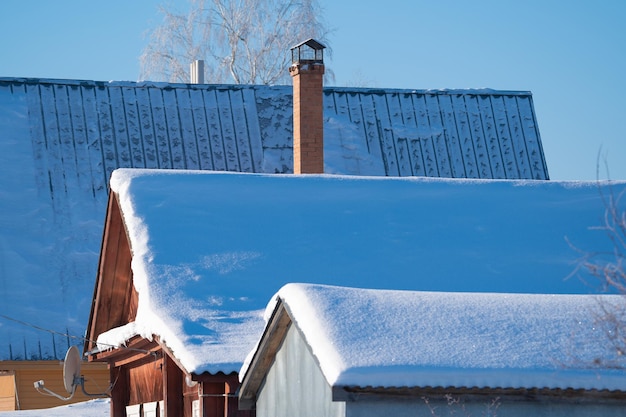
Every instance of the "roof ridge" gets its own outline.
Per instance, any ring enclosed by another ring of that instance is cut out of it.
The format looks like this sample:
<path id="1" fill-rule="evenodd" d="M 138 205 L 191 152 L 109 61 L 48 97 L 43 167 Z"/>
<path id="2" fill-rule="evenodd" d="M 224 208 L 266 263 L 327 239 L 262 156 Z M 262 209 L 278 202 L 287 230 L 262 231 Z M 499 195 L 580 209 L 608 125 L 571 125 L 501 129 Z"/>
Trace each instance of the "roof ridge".
<path id="1" fill-rule="evenodd" d="M 218 83 L 214 84 L 175 83 L 171 82 L 143 80 L 142 81 L 118 80 L 105 81 L 99 80 L 64 79 L 27 77 L 0 77 L 0 84 L 12 83 L 29 84 L 50 84 L 65 85 L 113 87 L 154 87 L 166 89 L 171 88 L 198 89 L 216 89 L 275 88 L 290 88 L 290 85 L 237 84 Z M 350 92 L 376 94 L 399 93 L 445 95 L 469 94 L 474 95 L 532 95 L 532 91 L 522 90 L 502 90 L 487 88 L 454 88 L 428 89 L 361 87 L 337 86 L 325 86 L 324 91 L 329 93 L 336 92 Z"/>

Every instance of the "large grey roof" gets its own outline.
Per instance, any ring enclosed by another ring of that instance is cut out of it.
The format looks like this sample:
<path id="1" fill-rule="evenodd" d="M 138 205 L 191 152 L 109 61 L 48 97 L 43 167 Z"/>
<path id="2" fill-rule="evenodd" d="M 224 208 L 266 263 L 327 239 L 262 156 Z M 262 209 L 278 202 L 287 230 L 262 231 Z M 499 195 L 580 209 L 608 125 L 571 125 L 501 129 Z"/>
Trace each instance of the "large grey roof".
<path id="1" fill-rule="evenodd" d="M 190 85 L 180 84 L 0 78 L 0 210 L 3 222 L 0 231 L 0 299 L 12 301 L 0 305 L 0 312 L 54 331 L 83 334 L 101 241 L 110 172 L 117 168 L 149 168 L 219 170 L 264 173 L 287 173 L 292 171 L 292 87 L 283 86 Z M 381 90 L 350 88 L 326 88 L 324 92 L 325 172 L 352 175 L 549 179 L 544 158 L 530 92 L 479 90 Z M 4 320 L 0 324 L 0 360 L 9 357 L 20 358 L 62 357 L 66 341 Z M 46 315 L 35 309 L 6 312 L 12 305 L 45 305 Z"/>
<path id="2" fill-rule="evenodd" d="M 111 170 L 121 167 L 199 169 L 265 173 L 292 172 L 292 89 L 288 86 L 193 85 L 119 82 L 69 81 L 0 78 L 0 94 L 25 94 L 34 150 L 43 157 L 41 169 L 54 177 L 56 164 L 62 164 L 64 179 L 77 174 L 76 161 L 83 158 L 90 161 L 93 189 L 105 189 Z M 337 88 L 324 88 L 324 100 L 326 171 L 330 173 L 369 175 L 471 178 L 549 179 L 530 92 L 482 90 L 384 90 Z"/>

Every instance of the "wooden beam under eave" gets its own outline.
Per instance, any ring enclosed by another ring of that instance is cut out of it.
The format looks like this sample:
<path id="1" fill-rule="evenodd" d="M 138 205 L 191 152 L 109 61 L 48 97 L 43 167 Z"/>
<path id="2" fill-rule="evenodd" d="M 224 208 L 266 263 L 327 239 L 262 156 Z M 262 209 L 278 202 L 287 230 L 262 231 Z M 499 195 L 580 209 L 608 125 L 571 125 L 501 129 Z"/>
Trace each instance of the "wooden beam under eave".
<path id="1" fill-rule="evenodd" d="M 107 362 L 113 367 L 123 366 L 130 363 L 139 361 L 146 357 L 150 359 L 156 355 L 160 357 L 162 349 L 160 345 L 155 341 L 146 339 L 140 336 L 136 336 L 126 342 L 126 346 L 112 349 L 92 354 L 94 360 Z"/>

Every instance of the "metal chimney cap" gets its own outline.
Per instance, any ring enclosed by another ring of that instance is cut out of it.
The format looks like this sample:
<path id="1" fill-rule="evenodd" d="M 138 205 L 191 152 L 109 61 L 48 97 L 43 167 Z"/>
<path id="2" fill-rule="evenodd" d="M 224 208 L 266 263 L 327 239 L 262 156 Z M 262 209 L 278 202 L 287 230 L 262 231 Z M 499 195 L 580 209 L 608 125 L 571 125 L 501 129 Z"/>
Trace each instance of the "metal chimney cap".
<path id="1" fill-rule="evenodd" d="M 315 50 L 321 50 L 326 48 L 326 46 L 316 40 L 312 38 L 309 39 L 298 44 L 292 47 L 291 50 L 293 50 L 297 48 L 299 48 L 305 45 Z"/>
<path id="2" fill-rule="evenodd" d="M 326 47 L 319 42 L 313 39 L 309 39 L 298 44 L 291 48 L 292 56 L 292 64 L 323 64 L 323 51 Z"/>

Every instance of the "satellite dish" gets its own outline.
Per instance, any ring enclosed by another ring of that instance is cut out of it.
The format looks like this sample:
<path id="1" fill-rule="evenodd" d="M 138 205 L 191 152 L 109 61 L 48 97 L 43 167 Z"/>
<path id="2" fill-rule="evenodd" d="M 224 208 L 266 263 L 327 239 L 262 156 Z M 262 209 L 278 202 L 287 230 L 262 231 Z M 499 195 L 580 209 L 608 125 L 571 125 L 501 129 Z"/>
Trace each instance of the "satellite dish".
<path id="1" fill-rule="evenodd" d="M 64 385 L 66 390 L 70 395 L 74 392 L 76 385 L 76 380 L 80 378 L 81 359 L 80 354 L 76 346 L 71 346 L 68 350 L 65 357 L 63 368 L 63 375 Z"/>
<path id="2" fill-rule="evenodd" d="M 108 396 L 113 387 L 113 383 L 106 392 L 95 394 L 87 393 L 84 387 L 85 378 L 80 375 L 81 361 L 81 356 L 77 347 L 72 345 L 68 350 L 65 357 L 63 365 L 63 376 L 64 386 L 69 395 L 68 397 L 64 397 L 46 388 L 43 380 L 41 380 L 34 382 L 34 387 L 40 394 L 52 396 L 64 401 L 70 400 L 74 395 L 76 391 L 76 387 L 80 385 L 83 393 L 85 396 L 98 397 Z"/>

